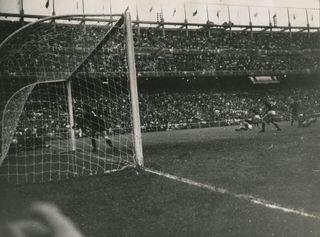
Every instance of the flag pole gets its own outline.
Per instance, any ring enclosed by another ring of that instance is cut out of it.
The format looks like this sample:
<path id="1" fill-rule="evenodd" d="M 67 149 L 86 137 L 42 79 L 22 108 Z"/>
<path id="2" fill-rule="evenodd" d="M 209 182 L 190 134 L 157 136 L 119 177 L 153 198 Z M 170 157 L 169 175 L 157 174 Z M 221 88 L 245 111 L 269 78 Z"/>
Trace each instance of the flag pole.
<path id="1" fill-rule="evenodd" d="M 20 23 L 23 27 L 24 23 L 24 13 L 23 0 L 19 0 L 20 6 L 19 5 L 20 9 Z"/>
<path id="2" fill-rule="evenodd" d="M 56 15 L 55 8 L 55 0 L 52 0 L 52 16 L 55 16 Z M 55 22 L 56 24 L 55 20 L 51 21 L 53 22 L 54 30 L 55 32 L 56 30 L 56 26 Z"/>
<path id="3" fill-rule="evenodd" d="M 207 20 L 208 30 L 208 36 L 211 37 L 211 32 L 209 24 L 210 22 L 209 12 L 208 9 L 208 5 L 206 5 Z"/>
<path id="4" fill-rule="evenodd" d="M 161 4 L 161 17 L 160 21 L 163 22 L 164 20 L 163 13 L 163 9 Z"/>
<path id="5" fill-rule="evenodd" d="M 138 35 L 140 35 L 140 24 L 139 23 L 140 21 L 139 16 L 138 5 L 136 2 L 136 15 L 137 29 Z"/>
<path id="6" fill-rule="evenodd" d="M 287 8 L 287 13 L 288 23 L 289 29 L 291 27 L 290 16 L 289 8 Z"/>
<path id="7" fill-rule="evenodd" d="M 269 21 L 270 33 L 272 37 L 272 24 L 271 17 L 270 8 L 268 8 L 268 13 Z"/>
<path id="8" fill-rule="evenodd" d="M 251 15 L 250 6 L 248 6 L 248 10 L 249 22 L 250 27 L 252 24 L 252 20 Z"/>
<path id="9" fill-rule="evenodd" d="M 272 24 L 271 19 L 270 9 L 268 7 L 268 11 L 269 21 L 269 26 L 273 25 Z"/>
<path id="10" fill-rule="evenodd" d="M 290 34 L 290 38 L 292 38 L 291 29 L 290 15 L 289 8 L 287 8 L 288 21 L 288 25 Z"/>
<path id="11" fill-rule="evenodd" d="M 85 11 L 84 0 L 82 0 L 82 11 L 83 15 L 85 14 Z M 83 16 L 83 21 L 84 29 L 84 33 L 86 30 L 85 17 Z"/>
<path id="12" fill-rule="evenodd" d="M 207 23 L 210 21 L 209 16 L 208 5 L 206 5 L 206 9 L 207 19 Z"/>
<path id="13" fill-rule="evenodd" d="M 139 23 L 140 18 L 139 20 L 139 15 L 138 6 L 136 4 L 136 22 L 137 20 Z"/>
<path id="14" fill-rule="evenodd" d="M 231 22 L 230 9 L 229 5 L 227 8 L 228 9 L 228 13 L 229 25 Z"/>
<path id="15" fill-rule="evenodd" d="M 251 39 L 253 39 L 252 24 L 252 20 L 251 15 L 250 6 L 248 6 L 248 10 L 249 20 L 250 31 L 250 35 Z"/>
<path id="16" fill-rule="evenodd" d="M 230 8 L 228 5 L 227 10 L 228 8 L 228 12 L 229 26 L 229 32 L 231 36 L 232 34 L 232 30 L 231 21 Z"/>
<path id="17" fill-rule="evenodd" d="M 184 3 L 184 12 L 185 20 L 184 21 L 186 29 L 186 35 L 188 36 L 189 35 L 188 32 L 188 24 L 187 26 L 188 23 L 186 11 L 186 6 Z"/>
<path id="18" fill-rule="evenodd" d="M 52 0 L 53 3 L 52 16 L 55 16 L 56 15 L 55 10 L 55 0 Z"/>
<path id="19" fill-rule="evenodd" d="M 310 39 L 310 26 L 309 21 L 308 10 L 306 7 L 305 11 L 306 9 L 306 13 L 307 27 L 308 35 L 308 39 Z"/>
<path id="20" fill-rule="evenodd" d="M 163 25 L 164 22 L 163 9 L 163 8 L 161 4 L 161 9 L 160 22 L 162 30 L 162 32 L 163 38 L 165 35 L 164 23 Z"/>
<path id="21" fill-rule="evenodd" d="M 112 0 L 110 0 L 110 19 L 113 23 L 112 9 Z"/>
<path id="22" fill-rule="evenodd" d="M 185 19 L 185 23 L 187 23 L 187 20 L 186 7 L 184 3 L 184 13 Z M 320 0 L 319 0 L 319 1 L 320 1 Z"/>

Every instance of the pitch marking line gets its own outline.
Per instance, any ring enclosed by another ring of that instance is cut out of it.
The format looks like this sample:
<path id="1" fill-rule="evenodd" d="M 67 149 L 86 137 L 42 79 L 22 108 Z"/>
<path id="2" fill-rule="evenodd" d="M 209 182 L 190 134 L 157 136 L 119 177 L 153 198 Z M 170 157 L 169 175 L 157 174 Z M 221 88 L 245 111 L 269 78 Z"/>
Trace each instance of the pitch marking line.
<path id="1" fill-rule="evenodd" d="M 214 185 L 205 184 L 191 180 L 186 178 L 180 177 L 159 171 L 153 170 L 148 168 L 144 168 L 144 170 L 150 173 L 165 177 L 174 180 L 181 182 L 201 188 L 205 189 L 222 194 L 227 194 L 239 199 L 242 199 L 258 205 L 264 206 L 264 207 L 278 210 L 282 211 L 286 213 L 290 213 L 309 218 L 320 220 L 320 216 L 315 216 L 317 215 L 307 213 L 303 211 L 298 210 L 291 208 L 284 207 L 278 204 L 259 198 L 257 198 L 251 195 L 243 194 L 238 194 L 230 191 L 226 189 L 213 186 Z"/>

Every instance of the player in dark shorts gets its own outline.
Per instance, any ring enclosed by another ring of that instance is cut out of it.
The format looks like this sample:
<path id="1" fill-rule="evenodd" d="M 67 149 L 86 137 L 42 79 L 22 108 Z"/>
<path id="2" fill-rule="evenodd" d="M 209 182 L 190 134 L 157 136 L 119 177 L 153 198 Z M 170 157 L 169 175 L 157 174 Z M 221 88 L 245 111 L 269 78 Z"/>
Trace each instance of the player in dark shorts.
<path id="1" fill-rule="evenodd" d="M 290 115 L 291 126 L 293 126 L 294 122 L 295 121 L 299 122 L 299 105 L 298 101 L 295 100 L 289 105 Z"/>
<path id="2" fill-rule="evenodd" d="M 111 148 L 115 149 L 110 138 L 109 138 L 106 125 L 103 119 L 94 111 L 85 109 L 84 112 L 81 117 L 78 117 L 76 123 L 78 127 L 82 127 L 82 128 L 86 127 L 90 129 L 91 130 L 91 134 L 92 151 L 95 152 L 96 150 L 96 138 L 95 140 L 96 133 L 101 134 L 104 138 L 106 142 Z"/>
<path id="3" fill-rule="evenodd" d="M 276 127 L 277 131 L 281 131 L 281 130 L 277 123 L 274 122 L 274 119 L 276 115 L 275 108 L 274 104 L 267 100 L 263 102 L 265 109 L 264 115 L 262 117 L 262 130 L 261 128 L 260 132 L 265 132 L 265 125 L 271 123 Z"/>

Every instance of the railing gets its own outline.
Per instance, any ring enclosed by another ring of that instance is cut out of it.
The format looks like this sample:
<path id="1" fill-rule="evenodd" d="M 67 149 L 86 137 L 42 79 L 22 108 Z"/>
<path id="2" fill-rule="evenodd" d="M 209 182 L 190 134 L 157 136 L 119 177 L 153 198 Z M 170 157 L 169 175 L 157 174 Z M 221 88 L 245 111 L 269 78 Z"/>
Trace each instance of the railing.
<path id="1" fill-rule="evenodd" d="M 308 31 L 306 32 L 315 31 L 319 31 L 320 27 L 316 26 L 310 26 L 309 23 L 304 26 L 292 26 L 290 23 L 286 26 L 281 26 L 273 25 L 270 23 L 266 25 L 254 25 L 248 21 L 248 24 L 235 24 L 231 22 L 225 22 L 221 24 L 216 24 L 210 21 L 202 23 L 195 23 L 186 21 L 182 22 L 168 21 L 152 21 L 136 20 L 131 22 L 134 24 L 134 28 L 138 28 L 144 25 L 156 27 L 160 27 L 164 30 L 165 27 L 173 28 L 185 28 L 186 31 L 190 30 L 190 27 L 200 28 L 215 29 L 227 29 L 231 30 L 233 29 L 237 30 L 264 31 L 268 30 L 273 31 L 287 31 L 291 33 L 291 30 L 299 32 Z M 105 18 L 112 15 L 109 14 L 86 14 L 73 19 L 86 22 L 108 22 L 110 23 L 117 21 L 111 17 L 109 18 Z M 40 19 L 50 17 L 47 15 L 25 14 L 0 12 L 0 17 L 7 18 L 15 18 L 19 19 L 22 25 L 25 23 L 25 19 L 30 19 L 31 21 L 35 19 Z M 111 16 L 116 16 L 115 14 Z"/>
<path id="2" fill-rule="evenodd" d="M 302 70 L 232 70 L 210 71 L 138 71 L 138 77 L 143 78 L 156 78 L 154 77 L 163 78 L 187 78 L 194 77 L 198 78 L 211 77 L 216 77 L 239 76 L 254 76 L 277 75 L 303 75 L 315 73 L 319 72 L 319 70 L 304 69 Z"/>
<path id="3" fill-rule="evenodd" d="M 193 129 L 205 128 L 214 127 L 221 127 L 239 125 L 243 119 L 226 119 L 224 120 L 214 120 L 208 121 L 204 120 L 196 122 L 183 122 L 179 123 L 161 124 L 148 126 L 144 125 L 141 126 L 142 132 L 149 132 L 168 131 L 172 130 Z M 274 120 L 279 121 L 287 121 L 290 119 L 288 118 L 280 116 L 279 116 Z"/>

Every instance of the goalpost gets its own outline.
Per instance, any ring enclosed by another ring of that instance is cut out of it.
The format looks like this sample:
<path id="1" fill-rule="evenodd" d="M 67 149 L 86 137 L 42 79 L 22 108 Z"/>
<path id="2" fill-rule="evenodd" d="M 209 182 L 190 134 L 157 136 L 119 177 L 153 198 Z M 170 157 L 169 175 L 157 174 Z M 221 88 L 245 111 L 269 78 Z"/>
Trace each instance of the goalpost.
<path id="1" fill-rule="evenodd" d="M 138 94 L 136 73 L 135 60 L 134 46 L 132 29 L 130 13 L 127 10 L 126 15 L 126 22 L 127 44 L 128 60 L 129 74 L 128 72 L 129 77 L 131 94 L 132 108 L 133 122 L 134 144 L 136 154 L 137 162 L 140 167 L 144 166 L 143 154 L 142 150 L 141 129 L 140 124 L 139 103 Z"/>
<path id="2" fill-rule="evenodd" d="M 122 15 L 112 15 L 112 19 L 117 19 L 116 23 L 108 22 L 109 15 L 72 15 L 48 17 L 23 27 L 7 38 L 0 46 L 0 95 L 0 108 L 2 119 L 1 134 L 0 181 L 15 183 L 46 182 L 88 175 L 103 174 L 124 169 L 144 165 L 142 148 L 138 97 L 132 27 L 129 11 Z M 105 25 L 87 24 L 85 32 L 80 24 L 85 17 L 106 17 Z M 54 18 L 56 24 L 52 24 Z"/>

